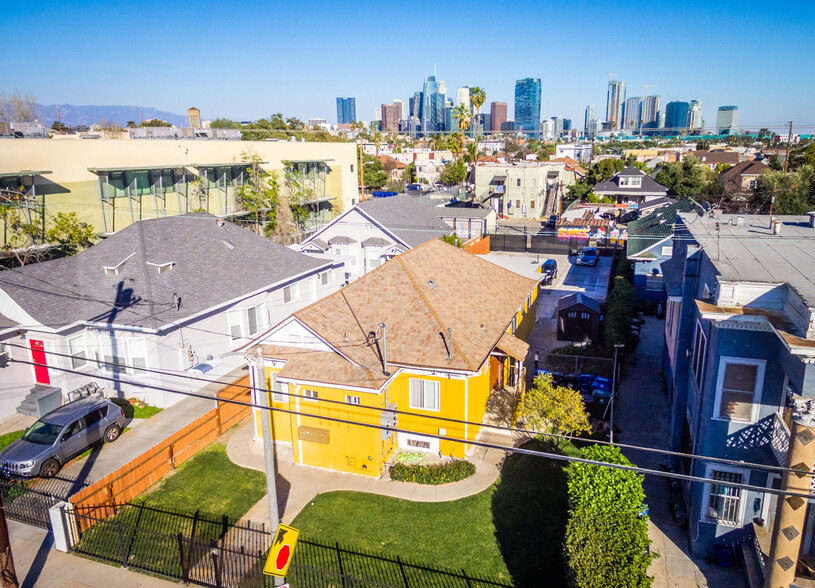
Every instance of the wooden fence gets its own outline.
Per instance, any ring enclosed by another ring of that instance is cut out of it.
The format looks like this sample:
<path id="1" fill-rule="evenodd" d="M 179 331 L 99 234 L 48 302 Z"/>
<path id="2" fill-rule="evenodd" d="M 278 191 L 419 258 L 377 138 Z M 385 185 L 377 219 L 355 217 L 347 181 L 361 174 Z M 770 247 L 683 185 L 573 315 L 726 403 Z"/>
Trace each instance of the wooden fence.
<path id="1" fill-rule="evenodd" d="M 230 428 L 251 414 L 251 407 L 218 401 L 216 407 L 139 456 L 93 484 L 71 496 L 68 500 L 76 507 L 91 507 L 126 503 L 137 496 L 185 461 L 192 457 Z M 218 398 L 251 402 L 248 375 L 217 391 Z M 97 518 L 102 518 L 106 509 L 100 508 Z"/>
<path id="2" fill-rule="evenodd" d="M 479 237 L 477 237 L 463 243 L 462 246 L 465 251 L 472 254 L 488 254 L 490 251 L 490 235 Z"/>

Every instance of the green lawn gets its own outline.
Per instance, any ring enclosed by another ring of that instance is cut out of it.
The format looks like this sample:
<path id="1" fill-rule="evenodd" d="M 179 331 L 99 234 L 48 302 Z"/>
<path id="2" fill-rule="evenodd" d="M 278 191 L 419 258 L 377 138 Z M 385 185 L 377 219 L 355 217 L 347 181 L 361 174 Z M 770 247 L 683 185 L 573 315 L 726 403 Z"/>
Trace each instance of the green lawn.
<path id="1" fill-rule="evenodd" d="M 567 504 L 565 477 L 559 464 L 537 457 L 517 455 L 506 459 L 501 478 L 496 484 L 479 494 L 456 501 L 437 503 L 421 503 L 356 492 L 332 492 L 319 495 L 295 519 L 293 526 L 301 530 L 303 538 L 328 543 L 337 542 L 344 547 L 369 551 L 441 568 L 464 570 L 469 574 L 506 581 L 511 579 L 516 586 L 541 586 L 541 578 L 546 578 L 546 586 L 563 586 L 562 550 Z M 536 442 L 532 442 L 535 448 L 543 448 Z"/>
<path id="2" fill-rule="evenodd" d="M 133 405 L 125 399 L 111 399 L 111 401 L 122 408 L 124 413 L 125 418 L 140 419 L 149 418 L 162 411 L 164 409 L 145 404 L 139 406 Z"/>
<path id="3" fill-rule="evenodd" d="M 215 442 L 192 458 L 178 467 L 174 474 L 167 476 L 137 498 L 136 500 L 154 508 L 188 512 L 198 510 L 202 513 L 219 517 L 225 514 L 235 521 L 241 517 L 266 494 L 266 481 L 264 472 L 239 467 L 228 459 L 225 445 Z"/>
<path id="4" fill-rule="evenodd" d="M 0 436 L 0 450 L 6 447 L 21 437 L 25 432 L 25 430 L 20 430 L 16 431 L 10 432 Z"/>

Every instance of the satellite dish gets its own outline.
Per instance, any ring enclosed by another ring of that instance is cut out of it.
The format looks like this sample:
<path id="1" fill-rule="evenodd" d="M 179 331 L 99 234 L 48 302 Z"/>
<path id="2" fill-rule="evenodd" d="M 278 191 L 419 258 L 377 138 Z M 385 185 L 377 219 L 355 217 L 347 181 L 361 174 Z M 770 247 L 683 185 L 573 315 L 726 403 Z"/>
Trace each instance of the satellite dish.
<path id="1" fill-rule="evenodd" d="M 704 216 L 706 211 L 705 210 L 703 206 L 699 204 L 696 204 L 694 208 L 698 216 L 702 217 Z"/>

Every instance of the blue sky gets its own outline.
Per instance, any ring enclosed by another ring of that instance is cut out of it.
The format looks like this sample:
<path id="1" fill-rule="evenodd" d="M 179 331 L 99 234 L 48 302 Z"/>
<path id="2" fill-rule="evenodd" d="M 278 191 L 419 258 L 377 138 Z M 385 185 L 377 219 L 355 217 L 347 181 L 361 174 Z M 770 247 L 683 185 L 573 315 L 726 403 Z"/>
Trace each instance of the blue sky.
<path id="1" fill-rule="evenodd" d="M 488 101 L 507 101 L 512 119 L 514 81 L 526 77 L 542 78 L 542 115 L 571 118 L 580 129 L 586 104 L 595 104 L 604 113 L 609 71 L 627 83 L 627 96 L 643 95 L 642 84 L 653 84 L 664 105 L 670 100 L 702 99 L 706 125 L 713 125 L 718 105 L 739 105 L 741 127 L 779 125 L 788 120 L 815 127 L 815 76 L 810 62 L 815 38 L 815 1 L 634 2 L 628 1 L 403 2 L 399 3 L 311 0 L 267 2 L 201 0 L 197 2 L 44 1 L 15 3 L 5 7 L 0 90 L 30 92 L 42 103 L 141 105 L 182 113 L 190 106 L 199 106 L 205 118 L 254 119 L 278 112 L 302 118 L 321 117 L 336 121 L 336 96 L 355 96 L 358 118 L 371 120 L 377 106 L 398 97 L 406 101 L 435 68 L 451 94 L 460 85 L 483 86 Z"/>

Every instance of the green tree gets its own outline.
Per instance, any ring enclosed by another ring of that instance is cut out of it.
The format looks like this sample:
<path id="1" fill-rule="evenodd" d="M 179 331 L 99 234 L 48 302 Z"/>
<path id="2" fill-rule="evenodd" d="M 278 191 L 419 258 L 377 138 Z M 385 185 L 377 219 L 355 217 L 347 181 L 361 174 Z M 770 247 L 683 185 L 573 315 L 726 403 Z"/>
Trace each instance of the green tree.
<path id="1" fill-rule="evenodd" d="M 758 213 L 768 213 L 771 198 L 776 197 L 773 209 L 775 214 L 786 215 L 803 215 L 815 208 L 815 166 L 803 165 L 796 170 L 785 174 L 781 171 L 768 171 L 760 175 L 758 179 L 758 187 L 753 205 Z"/>
<path id="2" fill-rule="evenodd" d="M 238 196 L 242 209 L 251 212 L 255 225 L 255 231 L 259 234 L 267 233 L 276 228 L 280 192 L 277 174 L 275 172 L 266 170 L 261 167 L 262 157 L 257 153 L 250 150 L 241 153 L 241 160 L 248 163 L 247 174 L 248 181 L 238 188 Z"/>
<path id="3" fill-rule="evenodd" d="M 470 88 L 470 103 L 473 110 L 473 118 L 475 122 L 475 139 L 478 140 L 478 123 L 480 116 L 480 109 L 486 100 L 485 90 L 478 86 L 474 86 Z"/>
<path id="4" fill-rule="evenodd" d="M 466 177 L 467 170 L 464 161 L 460 159 L 456 159 L 447 163 L 441 173 L 440 178 L 441 183 L 447 186 L 453 186 L 462 183 Z"/>
<path id="5" fill-rule="evenodd" d="M 443 241 L 458 248 L 462 248 L 462 243 L 460 238 L 454 234 L 446 235 L 439 238 Z"/>
<path id="6" fill-rule="evenodd" d="M 10 253 L 20 267 L 29 263 L 39 261 L 43 256 L 42 250 L 34 246 L 43 243 L 44 237 L 41 224 L 37 222 L 31 222 L 22 215 L 18 209 L 8 206 L 0 206 L 0 222 L 5 239 L 2 249 Z"/>
<path id="7" fill-rule="evenodd" d="M 68 128 L 65 124 L 55 120 L 51 126 L 51 129 L 59 133 L 62 133 L 67 132 Z"/>
<path id="8" fill-rule="evenodd" d="M 403 176 L 407 183 L 414 183 L 416 180 L 416 168 L 415 161 L 410 161 L 412 162 L 408 163 L 403 172 Z"/>
<path id="9" fill-rule="evenodd" d="M 649 553 L 648 517 L 643 514 L 645 497 L 642 485 L 643 475 L 630 471 L 602 466 L 572 462 L 566 468 L 569 503 L 569 517 L 567 525 L 564 552 L 568 582 L 574 588 L 605 588 L 611 586 L 622 586 L 634 588 L 649 588 L 654 580 L 646 574 L 650 563 L 657 555 Z M 593 445 L 579 450 L 584 459 L 622 465 L 632 465 L 616 447 Z"/>
<path id="10" fill-rule="evenodd" d="M 607 158 L 599 161 L 592 165 L 588 173 L 587 181 L 592 185 L 599 183 L 612 177 L 617 173 L 621 171 L 625 168 L 625 164 L 621 159 L 615 158 Z"/>
<path id="11" fill-rule="evenodd" d="M 170 123 L 156 118 L 144 121 L 139 125 L 142 127 L 170 127 L 173 125 Z"/>
<path id="12" fill-rule="evenodd" d="M 377 159 L 367 155 L 364 155 L 363 160 L 363 181 L 366 188 L 374 189 L 378 189 L 385 185 L 388 179 L 388 174 L 384 170 L 382 163 Z"/>
<path id="13" fill-rule="evenodd" d="M 126 127 L 129 128 L 135 128 L 139 126 L 132 120 L 128 120 L 126 124 Z"/>
<path id="14" fill-rule="evenodd" d="M 667 187 L 669 195 L 680 197 L 696 197 L 708 193 L 707 186 L 710 180 L 704 167 L 698 164 L 698 160 L 692 155 L 687 155 L 683 162 L 673 162 L 665 164 L 656 176 L 656 181 Z"/>
<path id="15" fill-rule="evenodd" d="M 76 212 L 69 213 L 58 213 L 52 222 L 50 227 L 46 232 L 48 242 L 56 245 L 59 251 L 63 255 L 73 255 L 92 246 L 95 239 L 95 232 L 93 228 L 90 224 L 79 221 Z"/>
<path id="16" fill-rule="evenodd" d="M 218 118 L 211 122 L 210 126 L 211 128 L 232 129 L 238 129 L 241 125 L 237 122 L 230 119 L 224 118 Z"/>
<path id="17" fill-rule="evenodd" d="M 465 141 L 464 136 L 465 136 L 465 132 L 470 125 L 471 121 L 471 113 L 467 106 L 463 103 L 456 106 L 453 110 L 452 117 L 458 120 L 458 125 L 461 132 L 461 140 L 463 145 Z"/>
<path id="18" fill-rule="evenodd" d="M 520 413 L 526 429 L 543 433 L 555 433 L 563 435 L 573 435 L 591 431 L 587 413 L 579 391 L 566 387 L 556 386 L 550 373 L 535 378 L 531 387 L 524 393 Z"/>
<path id="19" fill-rule="evenodd" d="M 566 194 L 567 192 L 567 199 L 572 200 L 578 200 L 582 199 L 591 193 L 592 187 L 584 182 L 579 182 L 567 187 Z"/>

